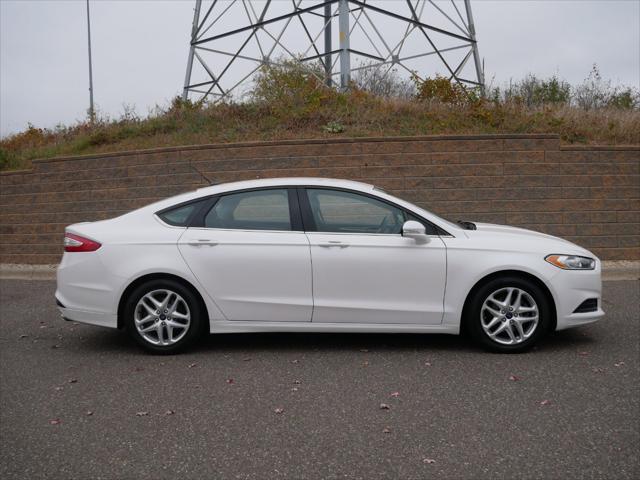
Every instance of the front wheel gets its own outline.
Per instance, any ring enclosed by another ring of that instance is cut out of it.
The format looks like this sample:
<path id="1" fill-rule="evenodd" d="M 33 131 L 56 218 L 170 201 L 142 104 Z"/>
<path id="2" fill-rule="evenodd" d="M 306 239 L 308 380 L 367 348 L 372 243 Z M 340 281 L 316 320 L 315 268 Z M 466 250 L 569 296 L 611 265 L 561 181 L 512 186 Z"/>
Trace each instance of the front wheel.
<path id="1" fill-rule="evenodd" d="M 548 331 L 551 320 L 551 309 L 545 293 L 534 283 L 520 277 L 504 277 L 494 279 L 481 286 L 472 297 L 464 319 L 474 339 L 487 349 L 498 352 L 507 353 L 517 353 L 525 351 L 534 346 Z"/>
<path id="2" fill-rule="evenodd" d="M 168 279 L 160 279 L 147 282 L 136 288 L 129 297 L 124 310 L 126 329 L 136 342 L 149 352 L 160 354 L 172 354 L 182 350 L 194 341 L 202 329 L 202 311 L 199 300 L 193 292 L 178 282 Z"/>

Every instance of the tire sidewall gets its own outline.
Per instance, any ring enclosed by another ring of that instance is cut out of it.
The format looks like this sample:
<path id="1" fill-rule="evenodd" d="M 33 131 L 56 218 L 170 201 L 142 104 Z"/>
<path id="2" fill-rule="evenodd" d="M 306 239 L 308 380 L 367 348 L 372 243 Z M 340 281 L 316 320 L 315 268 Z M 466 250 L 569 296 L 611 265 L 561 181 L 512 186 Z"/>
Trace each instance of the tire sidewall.
<path id="1" fill-rule="evenodd" d="M 193 343 L 202 333 L 204 324 L 202 315 L 203 311 L 200 300 L 193 291 L 182 284 L 176 281 L 169 279 L 156 279 L 144 283 L 136 288 L 129 296 L 127 300 L 123 311 L 125 328 L 131 337 L 142 347 L 148 352 L 156 354 L 172 354 L 180 352 Z M 191 317 L 188 331 L 179 341 L 171 345 L 165 346 L 154 345 L 145 340 L 136 329 L 134 318 L 135 308 L 141 298 L 146 294 L 152 291 L 163 289 L 170 290 L 178 294 L 184 299 L 188 306 Z"/>
<path id="2" fill-rule="evenodd" d="M 503 277 L 493 279 L 481 286 L 475 293 L 470 303 L 465 320 L 466 325 L 473 338 L 485 348 L 492 351 L 502 353 L 521 353 L 530 349 L 548 332 L 551 324 L 551 309 L 545 292 L 535 283 L 519 277 Z M 516 287 L 530 294 L 538 306 L 539 316 L 538 324 L 532 336 L 522 343 L 515 345 L 505 345 L 497 343 L 488 336 L 481 325 L 481 309 L 484 302 L 493 292 L 505 287 Z"/>

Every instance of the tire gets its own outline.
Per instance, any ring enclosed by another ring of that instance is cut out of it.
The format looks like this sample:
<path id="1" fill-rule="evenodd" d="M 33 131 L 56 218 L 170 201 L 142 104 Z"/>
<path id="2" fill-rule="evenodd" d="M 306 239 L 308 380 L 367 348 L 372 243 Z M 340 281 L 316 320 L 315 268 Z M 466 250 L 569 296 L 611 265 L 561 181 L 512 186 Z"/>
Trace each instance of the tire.
<path id="1" fill-rule="evenodd" d="M 195 341 L 203 331 L 203 310 L 201 300 L 193 291 L 179 282 L 169 279 L 157 279 L 146 282 L 135 289 L 126 301 L 123 312 L 125 328 L 131 337 L 145 350 L 154 354 L 175 354 L 185 349 Z"/>
<path id="2" fill-rule="evenodd" d="M 516 276 L 505 276 L 489 280 L 474 292 L 465 311 L 464 325 L 474 340 L 487 350 L 500 353 L 520 353 L 529 350 L 548 332 L 551 324 L 551 307 L 544 291 L 536 284 L 526 279 Z"/>

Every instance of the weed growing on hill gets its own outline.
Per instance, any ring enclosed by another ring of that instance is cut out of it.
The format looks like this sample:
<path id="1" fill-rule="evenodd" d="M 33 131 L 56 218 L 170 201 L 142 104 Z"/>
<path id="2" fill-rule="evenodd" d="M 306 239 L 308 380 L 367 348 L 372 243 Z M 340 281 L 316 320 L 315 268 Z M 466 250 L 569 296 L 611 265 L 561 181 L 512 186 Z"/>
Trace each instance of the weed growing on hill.
<path id="1" fill-rule="evenodd" d="M 603 80 L 596 67 L 582 84 L 572 87 L 559 78 L 540 79 L 531 75 L 504 88 L 490 87 L 483 98 L 476 89 L 461 86 L 441 76 L 407 83 L 394 73 L 371 72 L 357 75 L 351 88 L 345 92 L 325 86 L 324 73 L 320 65 L 301 66 L 296 62 L 281 61 L 279 65 L 266 67 L 257 75 L 252 89 L 241 102 L 196 103 L 176 97 L 167 107 L 158 107 L 143 119 L 132 108 L 125 106 L 121 118 L 113 119 L 100 115 L 93 121 L 41 130 L 31 125 L 24 131 L 0 140 L 0 170 L 29 168 L 31 159 L 179 145 L 243 141 L 345 136 L 351 137 L 447 134 L 511 133 L 556 133 L 567 143 L 640 144 L 640 95 L 637 89 L 612 86 L 611 82 Z"/>

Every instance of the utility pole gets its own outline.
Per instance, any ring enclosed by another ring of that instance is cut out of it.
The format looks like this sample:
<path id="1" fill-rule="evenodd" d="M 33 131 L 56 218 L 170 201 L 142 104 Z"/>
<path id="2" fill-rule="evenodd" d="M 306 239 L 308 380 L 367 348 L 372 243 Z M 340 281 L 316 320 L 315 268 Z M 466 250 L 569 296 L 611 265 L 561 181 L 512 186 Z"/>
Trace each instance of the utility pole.
<path id="1" fill-rule="evenodd" d="M 326 79 L 326 85 L 330 87 L 332 86 L 332 19 L 332 4 L 325 4 L 324 9 L 324 20 L 325 24 L 324 31 L 324 48 L 325 52 L 324 63 Z"/>
<path id="2" fill-rule="evenodd" d="M 92 64 L 91 41 L 90 16 L 89 0 L 86 0 L 87 23 L 88 39 L 88 51 L 89 73 L 89 92 L 90 96 L 89 117 L 90 122 L 93 123 L 95 119 L 95 114 L 93 94 Z"/>
<path id="3" fill-rule="evenodd" d="M 339 29 L 340 51 L 340 63 L 341 67 L 340 71 L 341 87 L 344 91 L 349 88 L 351 71 L 350 62 L 350 42 L 349 19 L 349 4 L 348 0 L 339 0 Z"/>
<path id="4" fill-rule="evenodd" d="M 480 87 L 481 93 L 484 97 L 485 93 L 485 88 L 484 67 L 481 60 L 478 48 L 475 26 L 473 18 L 470 0 L 465 0 L 465 7 L 469 32 L 472 42 L 472 49 L 477 78 L 477 81 Z"/>
<path id="5" fill-rule="evenodd" d="M 191 36 L 187 67 L 184 84 L 182 99 L 185 102 L 188 98 L 188 91 L 191 80 L 192 70 L 195 52 L 195 46 L 194 42 L 196 41 L 199 27 L 201 4 L 201 0 L 197 0 L 195 6 L 191 32 Z"/>

